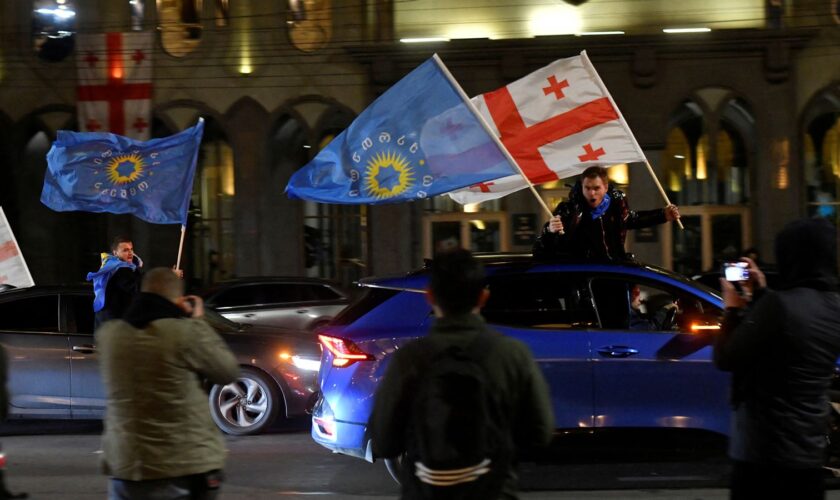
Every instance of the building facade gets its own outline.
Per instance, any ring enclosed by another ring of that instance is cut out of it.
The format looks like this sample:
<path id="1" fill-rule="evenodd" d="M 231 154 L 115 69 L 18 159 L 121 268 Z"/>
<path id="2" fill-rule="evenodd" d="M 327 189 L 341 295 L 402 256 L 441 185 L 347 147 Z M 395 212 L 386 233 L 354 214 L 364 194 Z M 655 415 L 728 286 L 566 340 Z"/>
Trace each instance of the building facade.
<path id="1" fill-rule="evenodd" d="M 840 163 L 840 16 L 836 0 L 688 2 L 670 12 L 658 2 L 575 2 L 578 6 L 513 5 L 488 7 L 478 0 L 458 2 L 367 0 L 342 1 L 172 0 L 21 0 L 0 6 L 0 150 L 0 200 L 37 283 L 75 282 L 99 264 L 98 256 L 115 234 L 131 234 L 138 253 L 151 265 L 174 265 L 181 235 L 178 226 L 151 225 L 129 216 L 52 212 L 39 202 L 46 162 L 44 157 L 58 129 L 78 130 L 75 34 L 143 30 L 154 34 L 151 135 L 158 138 L 182 130 L 202 116 L 206 121 L 185 241 L 183 266 L 195 287 L 228 277 L 255 275 L 304 275 L 328 277 L 347 283 L 366 275 L 400 272 L 417 266 L 441 245 L 460 244 L 478 251 L 526 251 L 547 216 L 527 191 L 476 207 L 456 205 L 445 196 L 410 204 L 367 206 L 325 205 L 286 199 L 283 190 L 290 176 L 351 122 L 370 101 L 433 53 L 438 53 L 470 96 L 493 90 L 559 58 L 586 51 L 640 143 L 667 195 L 682 208 L 684 231 L 668 225 L 630 235 L 629 247 L 639 259 L 689 274 L 712 268 L 753 245 L 770 261 L 773 236 L 785 222 L 809 214 L 836 220 Z M 645 165 L 611 167 L 611 178 L 628 192 L 632 208 L 647 209 L 665 204 Z M 540 195 L 552 205 L 566 195 L 565 181 L 540 187 Z M 662 29 L 687 26 L 711 31 L 668 33 Z"/>

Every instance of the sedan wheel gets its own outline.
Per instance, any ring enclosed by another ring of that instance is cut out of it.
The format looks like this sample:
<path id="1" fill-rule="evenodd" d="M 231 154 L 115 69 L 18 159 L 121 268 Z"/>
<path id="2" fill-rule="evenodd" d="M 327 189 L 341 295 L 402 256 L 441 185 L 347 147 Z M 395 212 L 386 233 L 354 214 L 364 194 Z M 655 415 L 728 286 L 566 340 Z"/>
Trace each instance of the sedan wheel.
<path id="1" fill-rule="evenodd" d="M 278 391 L 273 381 L 263 374 L 252 369 L 244 368 L 239 378 L 234 382 L 224 386 L 214 384 L 209 397 L 211 414 L 214 421 L 225 433 L 233 435 L 246 435 L 259 433 L 268 428 L 275 420 L 279 407 Z"/>

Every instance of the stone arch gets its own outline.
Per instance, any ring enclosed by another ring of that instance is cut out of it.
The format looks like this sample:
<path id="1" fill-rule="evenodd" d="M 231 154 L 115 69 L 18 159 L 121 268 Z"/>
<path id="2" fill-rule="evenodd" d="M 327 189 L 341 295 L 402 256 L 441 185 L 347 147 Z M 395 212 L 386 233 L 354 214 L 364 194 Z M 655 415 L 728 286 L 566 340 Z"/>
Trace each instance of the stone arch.
<path id="1" fill-rule="evenodd" d="M 801 152 L 802 167 L 801 172 L 804 198 L 808 215 L 825 217 L 840 225 L 840 214 L 835 204 L 840 200 L 840 82 L 835 81 L 816 92 L 808 101 L 800 114 L 798 129 L 801 142 Z"/>

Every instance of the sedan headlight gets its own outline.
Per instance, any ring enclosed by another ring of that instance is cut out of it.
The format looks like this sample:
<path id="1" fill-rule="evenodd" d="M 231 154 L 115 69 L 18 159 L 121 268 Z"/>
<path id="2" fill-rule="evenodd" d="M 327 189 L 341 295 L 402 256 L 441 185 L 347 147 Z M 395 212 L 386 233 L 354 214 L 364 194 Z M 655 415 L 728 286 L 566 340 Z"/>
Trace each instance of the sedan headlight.
<path id="1" fill-rule="evenodd" d="M 320 367 L 320 359 L 307 358 L 305 357 L 295 355 L 291 357 L 291 361 L 294 366 L 302 370 L 311 371 L 319 371 Z"/>

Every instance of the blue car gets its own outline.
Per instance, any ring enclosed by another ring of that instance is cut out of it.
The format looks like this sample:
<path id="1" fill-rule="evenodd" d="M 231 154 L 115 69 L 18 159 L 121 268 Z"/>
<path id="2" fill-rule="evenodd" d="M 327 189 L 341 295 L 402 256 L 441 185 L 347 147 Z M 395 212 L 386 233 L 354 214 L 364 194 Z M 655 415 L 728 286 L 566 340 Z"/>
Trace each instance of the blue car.
<path id="1" fill-rule="evenodd" d="M 712 362 L 712 345 L 721 314 L 722 301 L 718 292 L 669 271 L 637 263 L 539 262 L 528 256 L 495 255 L 483 258 L 491 296 L 481 313 L 492 327 L 529 345 L 550 386 L 556 429 L 643 428 L 683 428 L 702 429 L 725 434 L 729 431 L 728 374 L 717 371 Z M 399 277 L 363 279 L 365 294 L 318 333 L 323 349 L 318 383 L 320 391 L 312 417 L 312 437 L 316 442 L 333 451 L 373 461 L 366 424 L 372 410 L 374 394 L 392 353 L 409 341 L 425 334 L 434 319 L 424 293 L 428 277 L 424 269 Z"/>

